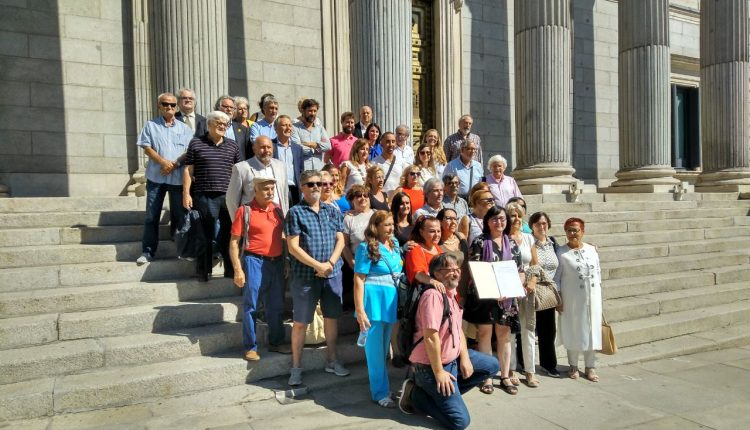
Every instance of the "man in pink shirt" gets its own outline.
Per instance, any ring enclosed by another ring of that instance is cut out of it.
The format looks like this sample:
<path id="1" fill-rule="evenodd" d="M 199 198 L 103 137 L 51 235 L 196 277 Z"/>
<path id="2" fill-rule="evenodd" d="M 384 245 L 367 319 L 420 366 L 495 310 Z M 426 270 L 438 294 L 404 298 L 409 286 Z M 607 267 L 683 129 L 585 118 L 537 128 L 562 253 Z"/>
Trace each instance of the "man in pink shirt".
<path id="1" fill-rule="evenodd" d="M 341 120 L 342 132 L 330 139 L 331 150 L 326 153 L 324 161 L 327 163 L 331 162 L 337 167 L 339 167 L 341 163 L 349 159 L 351 149 L 357 137 L 353 135 L 355 124 L 354 112 L 346 112 L 341 115 Z"/>
<path id="2" fill-rule="evenodd" d="M 414 368 L 414 378 L 405 380 L 403 386 L 399 406 L 404 413 L 412 413 L 416 410 L 429 415 L 450 429 L 464 429 L 470 425 L 470 415 L 461 395 L 498 372 L 499 366 L 497 359 L 492 356 L 468 349 L 462 329 L 462 310 L 457 303 L 456 295 L 461 273 L 462 256 L 454 253 L 444 253 L 433 258 L 430 264 L 430 275 L 445 286 L 445 295 L 434 288 L 426 291 L 422 294 L 416 316 L 416 325 L 415 342 L 419 341 L 410 355 L 410 360 Z M 448 301 L 450 313 L 447 319 L 443 321 L 445 299 Z"/>

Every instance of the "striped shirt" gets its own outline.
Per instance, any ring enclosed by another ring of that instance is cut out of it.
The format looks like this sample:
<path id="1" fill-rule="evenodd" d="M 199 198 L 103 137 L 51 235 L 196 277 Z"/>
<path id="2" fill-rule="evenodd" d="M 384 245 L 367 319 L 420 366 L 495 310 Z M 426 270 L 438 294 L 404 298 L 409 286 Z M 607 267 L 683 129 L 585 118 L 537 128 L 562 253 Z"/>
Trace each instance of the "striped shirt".
<path id="1" fill-rule="evenodd" d="M 219 145 L 214 144 L 207 135 L 191 139 L 183 165 L 193 165 L 193 174 L 194 178 L 193 191 L 198 192 L 217 192 L 226 193 L 231 175 L 233 165 L 241 161 L 239 147 L 233 140 L 225 138 L 223 143 Z"/>

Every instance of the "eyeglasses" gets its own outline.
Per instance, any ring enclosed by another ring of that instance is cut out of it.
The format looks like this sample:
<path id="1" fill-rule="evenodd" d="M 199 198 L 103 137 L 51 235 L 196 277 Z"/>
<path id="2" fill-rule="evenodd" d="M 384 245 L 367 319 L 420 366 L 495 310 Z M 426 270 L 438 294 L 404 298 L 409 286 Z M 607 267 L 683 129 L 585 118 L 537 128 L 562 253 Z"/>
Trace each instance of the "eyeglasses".
<path id="1" fill-rule="evenodd" d="M 494 199 L 492 198 L 486 198 L 482 199 L 479 199 L 478 202 L 486 204 L 490 203 L 494 204 Z"/>
<path id="2" fill-rule="evenodd" d="M 417 171 L 416 171 L 409 172 L 409 175 L 412 176 L 417 176 L 421 177 L 421 172 Z"/>
<path id="3" fill-rule="evenodd" d="M 167 107 L 175 108 L 177 105 L 176 103 L 160 102 L 161 106 L 166 108 Z"/>
<path id="4" fill-rule="evenodd" d="M 239 111 L 248 111 L 248 108 L 246 107 L 241 107 L 236 109 Z"/>
<path id="5" fill-rule="evenodd" d="M 326 187 L 330 187 L 333 186 L 334 183 L 332 182 L 321 182 L 322 186 Z"/>
<path id="6" fill-rule="evenodd" d="M 320 181 L 316 182 L 314 182 L 310 181 L 312 182 L 307 182 L 303 184 L 305 186 L 309 188 L 318 188 L 322 186 L 323 184 L 324 183 Z"/>
<path id="7" fill-rule="evenodd" d="M 221 105 L 221 108 L 227 109 L 236 110 L 236 107 L 235 106 L 227 105 Z"/>
<path id="8" fill-rule="evenodd" d="M 353 198 L 360 198 L 367 197 L 364 193 L 358 192 L 356 192 L 352 194 Z"/>
<path id="9" fill-rule="evenodd" d="M 458 181 L 450 181 L 452 182 L 448 182 L 446 185 L 456 186 L 460 186 L 460 182 Z"/>
<path id="10" fill-rule="evenodd" d="M 576 234 L 580 232 L 582 230 L 578 229 L 565 229 L 566 233 L 572 234 Z"/>
<path id="11" fill-rule="evenodd" d="M 224 129 L 228 128 L 228 123 L 220 122 L 215 122 L 214 124 L 216 128 L 223 129 Z"/>
<path id="12" fill-rule="evenodd" d="M 489 222 L 496 223 L 507 223 L 507 219 L 504 217 L 494 217 L 490 219 Z"/>
<path id="13" fill-rule="evenodd" d="M 445 221 L 454 222 L 455 222 L 459 219 L 456 217 L 444 217 L 443 220 Z"/>
<path id="14" fill-rule="evenodd" d="M 443 269 L 439 269 L 436 271 L 440 272 L 447 273 L 453 274 L 451 273 L 456 273 L 456 274 L 460 273 L 460 268 L 444 268 Z"/>
<path id="15" fill-rule="evenodd" d="M 424 151 L 419 151 L 419 154 L 422 155 L 431 155 L 431 151 L 426 151 L 422 150 Z"/>

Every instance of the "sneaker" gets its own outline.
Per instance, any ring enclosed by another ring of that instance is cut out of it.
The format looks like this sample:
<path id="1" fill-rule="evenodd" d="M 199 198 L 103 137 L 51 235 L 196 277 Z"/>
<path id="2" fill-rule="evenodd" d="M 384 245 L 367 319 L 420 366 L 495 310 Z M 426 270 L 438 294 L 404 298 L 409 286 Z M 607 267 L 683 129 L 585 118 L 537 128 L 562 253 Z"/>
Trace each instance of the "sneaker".
<path id="1" fill-rule="evenodd" d="M 415 410 L 411 399 L 411 395 L 413 390 L 415 386 L 413 379 L 409 378 L 404 380 L 402 386 L 401 395 L 399 399 L 398 406 L 401 411 L 406 414 L 414 414 Z"/>
<path id="2" fill-rule="evenodd" d="M 542 367 L 542 368 L 546 373 L 549 377 L 555 378 L 559 378 L 562 376 L 561 375 L 557 369 L 553 368 L 554 369 L 549 369 Z"/>
<path id="3" fill-rule="evenodd" d="M 334 374 L 337 376 L 344 377 L 349 375 L 351 372 L 342 365 L 336 361 L 332 361 L 327 363 L 325 367 L 325 372 Z"/>
<path id="4" fill-rule="evenodd" d="M 153 260 L 153 256 L 148 252 L 144 252 L 136 261 L 137 265 L 142 265 L 150 262 Z"/>
<path id="5" fill-rule="evenodd" d="M 302 384 L 302 368 L 291 368 L 290 371 L 290 376 L 288 380 L 288 385 L 293 386 L 297 386 Z"/>
<path id="6" fill-rule="evenodd" d="M 257 352 L 258 351 L 251 350 L 247 350 L 244 355 L 244 359 L 247 361 L 259 361 L 261 357 L 260 356 Z"/>

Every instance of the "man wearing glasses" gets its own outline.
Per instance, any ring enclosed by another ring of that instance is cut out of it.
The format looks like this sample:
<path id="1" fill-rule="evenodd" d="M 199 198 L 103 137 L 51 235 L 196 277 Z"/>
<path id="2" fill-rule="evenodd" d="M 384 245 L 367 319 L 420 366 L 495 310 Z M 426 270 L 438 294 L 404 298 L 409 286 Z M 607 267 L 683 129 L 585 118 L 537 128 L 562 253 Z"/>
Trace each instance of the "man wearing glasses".
<path id="1" fill-rule="evenodd" d="M 469 214 L 469 207 L 467 201 L 459 196 L 460 180 L 455 174 L 451 173 L 443 176 L 443 180 L 445 187 L 443 202 L 444 207 L 452 209 L 456 211 L 459 222 L 463 219 L 463 217 Z"/>
<path id="2" fill-rule="evenodd" d="M 233 140 L 239 146 L 241 161 L 253 156 L 250 139 L 250 132 L 249 128 L 246 124 L 231 120 L 229 127 L 226 129 L 225 138 Z M 214 109 L 225 113 L 230 119 L 235 118 L 236 109 L 236 105 L 233 97 L 228 95 L 222 95 L 217 100 L 214 106 Z"/>
<path id="3" fill-rule="evenodd" d="M 469 192 L 474 185 L 482 180 L 484 173 L 482 165 L 473 158 L 478 150 L 478 144 L 471 140 L 465 140 L 461 142 L 460 156 L 448 163 L 444 171 L 444 175 L 452 174 L 458 177 L 460 182 L 458 195 L 467 200 Z"/>
<path id="4" fill-rule="evenodd" d="M 303 197 L 302 201 L 290 209 L 285 219 L 285 229 L 288 251 L 292 257 L 291 264 L 290 292 L 293 300 L 292 365 L 288 384 L 294 386 L 302 384 L 302 353 L 307 325 L 312 322 L 316 306 L 319 300 L 324 318 L 324 327 L 327 349 L 327 363 L 324 371 L 343 377 L 351 373 L 336 359 L 337 319 L 342 315 L 342 303 L 341 254 L 345 245 L 342 217 L 334 206 L 320 203 L 322 182 L 320 171 L 308 170 L 302 173 L 300 179 Z"/>
<path id="5" fill-rule="evenodd" d="M 179 110 L 175 116 L 179 120 L 183 122 L 193 130 L 194 136 L 201 136 L 207 132 L 206 118 L 203 116 L 195 112 L 195 106 L 196 100 L 194 92 L 190 89 L 184 88 L 178 92 L 178 106 Z"/>
<path id="6" fill-rule="evenodd" d="M 142 147 L 149 160 L 146 168 L 146 188 L 147 192 L 146 213 L 142 243 L 142 255 L 135 261 L 140 265 L 151 262 L 157 250 L 159 239 L 158 234 L 160 218 L 165 195 L 169 192 L 171 228 L 172 233 L 180 227 L 184 216 L 181 200 L 183 179 L 179 161 L 187 149 L 193 133 L 189 127 L 175 118 L 177 99 L 172 93 L 164 93 L 158 96 L 158 108 L 161 116 L 148 121 L 144 126 L 137 140 L 137 145 Z"/>

